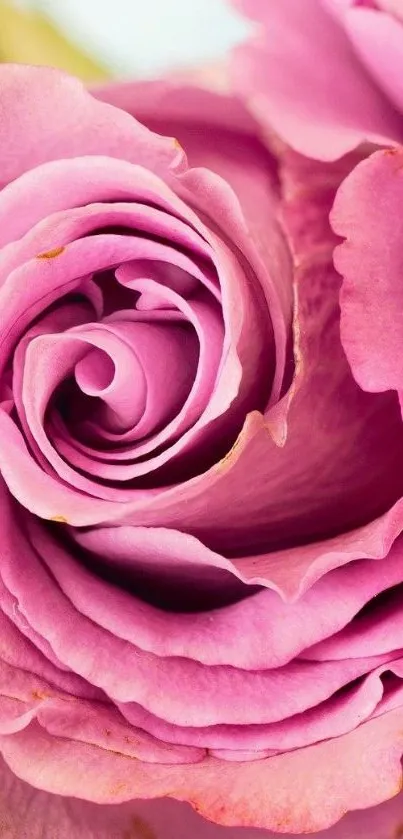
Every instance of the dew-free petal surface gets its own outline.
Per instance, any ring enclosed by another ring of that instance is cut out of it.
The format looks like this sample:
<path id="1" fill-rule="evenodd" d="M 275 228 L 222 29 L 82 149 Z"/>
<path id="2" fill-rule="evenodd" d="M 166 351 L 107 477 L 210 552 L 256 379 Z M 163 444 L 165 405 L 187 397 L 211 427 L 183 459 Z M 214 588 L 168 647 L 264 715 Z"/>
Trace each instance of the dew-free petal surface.
<path id="1" fill-rule="evenodd" d="M 360 61 L 343 27 L 324 7 L 320 0 L 307 0 L 303 4 L 297 0 L 234 0 L 235 7 L 261 24 L 261 30 L 233 51 L 231 72 L 236 88 L 247 97 L 251 109 L 264 124 L 273 129 L 297 151 L 321 160 L 334 160 L 354 148 L 365 140 L 384 144 L 397 143 L 403 140 L 403 120 L 400 120 L 391 102 L 385 97 Z"/>

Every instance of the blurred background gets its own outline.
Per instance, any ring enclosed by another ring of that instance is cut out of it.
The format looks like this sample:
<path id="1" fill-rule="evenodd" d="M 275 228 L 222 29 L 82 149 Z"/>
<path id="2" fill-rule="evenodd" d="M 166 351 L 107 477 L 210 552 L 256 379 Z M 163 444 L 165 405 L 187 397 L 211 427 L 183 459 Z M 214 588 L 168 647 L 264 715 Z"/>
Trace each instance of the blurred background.
<path id="1" fill-rule="evenodd" d="M 195 64 L 214 62 L 228 49 L 244 38 L 249 25 L 231 9 L 227 0 L 9 0 L 5 2 L 0 1 L 0 60 L 53 65 L 74 73 L 87 81 L 110 77 L 122 78 L 154 76 L 168 70 L 184 69 Z"/>

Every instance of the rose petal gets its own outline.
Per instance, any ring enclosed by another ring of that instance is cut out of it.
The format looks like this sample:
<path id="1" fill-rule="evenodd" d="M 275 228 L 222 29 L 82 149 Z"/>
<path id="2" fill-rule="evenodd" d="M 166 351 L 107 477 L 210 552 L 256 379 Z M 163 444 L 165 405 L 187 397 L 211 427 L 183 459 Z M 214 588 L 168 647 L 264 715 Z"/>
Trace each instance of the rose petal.
<path id="1" fill-rule="evenodd" d="M 240 760 L 242 753 L 249 749 L 247 760 L 260 759 L 268 755 L 261 753 L 270 750 L 270 756 L 311 745 L 315 743 L 344 735 L 369 719 L 377 717 L 391 710 L 400 709 L 403 695 L 403 661 L 401 658 L 383 665 L 355 683 L 350 684 L 317 706 L 282 721 L 269 724 L 241 725 L 215 725 L 207 727 L 197 727 L 172 724 L 152 714 L 137 704 L 120 705 L 123 714 L 133 725 L 138 726 L 166 743 L 184 744 L 208 748 L 209 753 L 226 760 Z"/>
<path id="2" fill-rule="evenodd" d="M 259 829 L 240 827 L 226 828 L 212 823 L 197 815 L 189 805 L 165 798 L 151 801 L 136 801 L 106 807 L 77 799 L 40 792 L 17 778 L 3 761 L 0 768 L 1 808 L 6 839 L 43 839 L 44 834 L 56 835 L 61 839 L 112 839 L 113 834 L 121 836 L 132 833 L 133 839 L 142 835 L 148 839 L 185 839 L 189 836 L 199 839 L 275 839 L 274 835 Z M 403 816 L 402 796 L 397 796 L 390 801 L 377 807 L 351 813 L 327 831 L 316 834 L 317 839 L 360 839 L 364 836 L 368 839 L 380 839 L 398 832 Z M 289 834 L 283 834 L 284 839 L 293 839 Z"/>
<path id="3" fill-rule="evenodd" d="M 394 15 L 399 19 L 403 21 L 403 7 L 402 0 L 377 0 L 377 4 L 381 9 Z"/>
<path id="4" fill-rule="evenodd" d="M 400 294 L 401 258 L 403 239 L 403 223 L 401 209 L 403 205 L 403 181 L 401 175 L 403 155 L 401 149 L 394 152 L 377 152 L 358 166 L 340 187 L 332 214 L 332 223 L 336 232 L 348 241 L 336 249 L 335 262 L 343 278 L 341 301 L 342 316 L 341 325 L 343 345 L 355 376 L 361 387 L 372 392 L 393 389 L 400 392 L 403 388 L 400 354 L 403 341 Z"/>
<path id="5" fill-rule="evenodd" d="M 389 14 L 383 14 L 376 10 L 361 8 L 355 8 L 348 12 L 345 23 L 346 29 L 356 51 L 369 73 L 399 112 L 403 112 L 403 32 L 402 23 L 396 20 Z"/>
<path id="6" fill-rule="evenodd" d="M 264 144 L 259 125 L 240 101 L 233 96 L 217 94 L 208 89 L 171 79 L 165 81 L 114 83 L 94 90 L 94 95 L 131 113 L 154 130 L 160 131 L 163 125 L 177 136 L 186 149 L 192 169 L 187 177 L 175 182 L 179 191 L 186 187 L 185 197 L 216 223 L 226 235 L 238 245 L 257 273 L 267 298 L 275 334 L 277 350 L 277 373 L 273 391 L 273 402 L 277 397 L 283 381 L 287 338 L 292 306 L 292 268 L 286 243 L 278 225 L 277 213 L 278 197 L 272 156 Z M 241 205 L 235 205 L 232 189 Z"/>
<path id="7" fill-rule="evenodd" d="M 59 660 L 124 706 L 125 715 L 130 713 L 130 702 L 136 702 L 167 721 L 194 726 L 214 725 L 220 723 L 248 724 L 278 721 L 320 703 L 344 685 L 390 660 L 393 656 L 322 663 L 295 661 L 279 669 L 264 671 L 246 671 L 220 666 L 209 668 L 188 659 L 171 657 L 166 661 L 142 650 L 137 646 L 113 635 L 80 613 L 39 561 L 42 551 L 42 540 L 36 536 L 35 548 L 26 537 L 9 532 L 7 541 L 3 546 L 2 578 L 10 593 L 17 598 L 19 610 L 31 627 L 48 641 Z M 21 568 L 15 561 L 16 554 L 25 556 Z M 81 637 L 80 647 L 72 643 L 72 637 Z M 38 597 L 42 605 L 41 611 L 37 609 Z M 26 567 L 29 567 L 29 580 L 27 585 Z M 196 699 L 203 694 L 202 706 Z M 184 717 L 184 698 L 186 694 L 186 713 Z M 52 567 L 52 559 L 43 558 Z M 56 558 L 59 549 L 54 545 Z"/>
<path id="8" fill-rule="evenodd" d="M 294 603 L 282 601 L 278 594 L 267 590 L 256 593 L 238 603 L 208 613 L 188 614 L 172 614 L 157 610 L 138 600 L 132 593 L 128 594 L 100 580 L 66 554 L 65 560 L 49 539 L 46 555 L 49 567 L 78 610 L 119 637 L 129 640 L 142 648 L 163 656 L 184 656 L 209 664 L 226 664 L 254 670 L 282 666 L 315 642 L 332 635 L 348 623 L 355 614 L 372 598 L 402 581 L 400 541 L 392 548 L 386 560 L 378 563 L 365 559 L 328 573 Z M 214 557 L 199 543 L 187 535 L 167 530 L 123 527 L 107 529 L 103 528 L 74 533 L 74 541 L 92 554 L 94 559 L 107 561 L 111 571 L 115 566 L 117 575 L 126 568 L 137 569 L 139 574 L 149 572 L 152 580 L 165 570 L 166 586 L 171 578 L 178 587 L 188 578 L 198 587 L 214 585 L 209 567 L 218 565 L 218 557 Z M 228 587 L 228 581 L 223 574 L 223 583 Z M 45 541 L 42 535 L 41 544 L 44 551 Z"/>
<path id="9" fill-rule="evenodd" d="M 403 617 L 401 607 L 401 591 L 399 586 L 385 598 L 381 598 L 379 604 L 375 600 L 369 613 L 357 617 L 340 632 L 304 652 L 304 656 L 316 660 L 328 660 L 336 658 L 353 657 L 357 655 L 379 654 L 401 648 L 403 644 Z"/>
<path id="10" fill-rule="evenodd" d="M 27 729 L 10 737 L 0 737 L 0 747 L 6 761 L 16 774 L 33 785 L 55 793 L 75 796 L 102 803 L 117 803 L 136 797 L 168 796 L 190 801 L 197 811 L 220 824 L 249 826 L 253 825 L 276 831 L 306 832 L 327 828 L 351 808 L 365 809 L 396 795 L 401 785 L 401 757 L 403 743 L 401 711 L 394 711 L 367 723 L 347 735 L 318 745 L 261 761 L 239 764 L 208 758 L 201 763 L 190 766 L 166 768 L 130 760 L 98 748 L 50 736 L 33 724 Z M 29 759 L 34 752 L 36 760 Z"/>
<path id="11" fill-rule="evenodd" d="M 324 10 L 318 0 L 281 0 L 233 0 L 236 6 L 263 24 L 263 34 L 235 49 L 232 62 L 232 72 L 237 88 L 248 97 L 248 103 L 253 112 L 264 125 L 273 129 L 289 144 L 301 153 L 323 160 L 334 160 L 366 140 L 383 144 L 397 143 L 403 139 L 403 127 L 392 106 L 382 95 L 361 64 L 341 26 Z"/>
<path id="12" fill-rule="evenodd" d="M 17 65 L 2 65 L 0 72 L 0 81 L 2 93 L 0 128 L 0 145 L 3 150 L 1 162 L 1 180 L 3 184 L 13 180 L 24 172 L 32 169 L 45 161 L 95 154 L 104 154 L 143 165 L 153 171 L 165 173 L 171 167 L 184 167 L 184 155 L 173 139 L 162 137 L 152 133 L 125 113 L 99 102 L 90 95 L 78 80 L 55 69 Z M 7 152 L 10 148 L 14 149 L 12 155 Z"/>

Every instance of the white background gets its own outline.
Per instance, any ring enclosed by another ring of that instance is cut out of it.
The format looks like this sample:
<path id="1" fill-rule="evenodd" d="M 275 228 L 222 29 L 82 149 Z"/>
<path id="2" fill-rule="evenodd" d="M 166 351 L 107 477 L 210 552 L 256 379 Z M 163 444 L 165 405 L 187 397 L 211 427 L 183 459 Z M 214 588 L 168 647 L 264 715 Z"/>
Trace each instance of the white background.
<path id="1" fill-rule="evenodd" d="M 149 76 L 168 69 L 216 59 L 225 51 L 243 38 L 248 30 L 248 24 L 230 8 L 230 4 L 224 0 L 17 0 L 19 6 L 41 9 L 62 28 L 64 32 L 94 55 L 102 59 L 119 75 L 134 75 Z"/>

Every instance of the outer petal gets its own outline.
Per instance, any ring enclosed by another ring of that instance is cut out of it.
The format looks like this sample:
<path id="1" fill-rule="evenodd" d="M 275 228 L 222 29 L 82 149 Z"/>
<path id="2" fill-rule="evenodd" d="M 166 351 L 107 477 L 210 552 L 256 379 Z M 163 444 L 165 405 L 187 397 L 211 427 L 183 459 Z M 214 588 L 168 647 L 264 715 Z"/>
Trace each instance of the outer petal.
<path id="1" fill-rule="evenodd" d="M 37 791 L 13 775 L 2 761 L 0 768 L 0 802 L 2 839 L 56 839 L 88 839 L 275 839 L 276 834 L 258 829 L 230 828 L 218 826 L 197 815 L 189 805 L 168 799 L 160 799 L 149 802 L 142 800 L 107 807 L 80 800 Z M 375 808 L 349 814 L 330 830 L 315 834 L 316 839 L 388 839 L 393 836 L 397 837 L 403 821 L 403 801 L 400 795 L 392 800 Z M 283 839 L 291 839 L 290 833 Z"/>
<path id="2" fill-rule="evenodd" d="M 395 19 L 392 15 L 368 8 L 356 8 L 349 11 L 346 17 L 345 26 L 357 53 L 373 79 L 377 82 L 380 88 L 401 114 L 403 110 L 403 30 L 402 23 Z"/>
<path id="3" fill-rule="evenodd" d="M 0 178 L 3 185 L 36 166 L 47 161 L 91 154 L 103 154 L 140 164 L 161 174 L 171 167 L 176 168 L 184 164 L 184 154 L 175 140 L 155 135 L 126 114 L 105 104 L 101 104 L 89 94 L 78 80 L 54 69 L 16 65 L 2 65 L 0 69 L 1 102 L 0 109 Z"/>
<path id="4" fill-rule="evenodd" d="M 341 299 L 342 317 L 341 324 L 343 345 L 356 379 L 363 389 L 374 392 L 390 390 L 403 391 L 403 370 L 401 358 L 403 343 L 403 294 L 401 278 L 402 273 L 403 231 L 403 150 L 379 151 L 359 165 L 343 183 L 338 191 L 332 215 L 334 231 L 347 240 L 335 251 L 335 263 L 343 278 Z"/>
<path id="5" fill-rule="evenodd" d="M 403 137 L 403 122 L 366 72 L 342 28 L 325 10 L 318 0 L 243 0 L 235 0 L 235 5 L 263 24 L 263 34 L 234 50 L 232 70 L 235 85 L 249 100 L 250 107 L 266 126 L 274 128 L 283 139 L 301 153 L 323 160 L 334 160 L 355 147 L 364 140 L 388 144 L 401 141 Z"/>
<path id="6" fill-rule="evenodd" d="M 33 723 L 26 729 L 11 736 L 0 736 L 0 747 L 6 761 L 17 775 L 37 787 L 62 795 L 79 797 L 100 803 L 114 804 L 138 797 L 145 798 L 166 796 L 189 801 L 199 813 L 223 825 L 257 826 L 283 833 L 313 832 L 330 826 L 350 809 L 365 809 L 397 795 L 401 788 L 401 756 L 403 749 L 403 711 L 391 711 L 363 725 L 349 734 L 308 748 L 250 763 L 230 763 L 211 758 L 189 766 L 162 766 L 146 764 L 100 748 L 49 735 Z"/>
<path id="7" fill-rule="evenodd" d="M 72 839 L 264 839 L 270 835 L 257 829 L 248 830 L 223 828 L 206 821 L 192 811 L 189 805 L 165 799 L 150 802 L 138 801 L 116 805 L 104 806 L 38 791 L 16 777 L 2 760 L 0 768 L 0 822 L 2 839 Z"/>
<path id="8" fill-rule="evenodd" d="M 391 14 L 395 16 L 399 20 L 403 20 L 403 5 L 402 0 L 378 0 L 377 4 L 382 10 Z"/>

